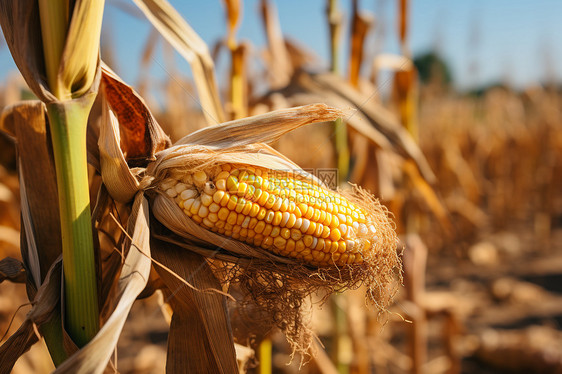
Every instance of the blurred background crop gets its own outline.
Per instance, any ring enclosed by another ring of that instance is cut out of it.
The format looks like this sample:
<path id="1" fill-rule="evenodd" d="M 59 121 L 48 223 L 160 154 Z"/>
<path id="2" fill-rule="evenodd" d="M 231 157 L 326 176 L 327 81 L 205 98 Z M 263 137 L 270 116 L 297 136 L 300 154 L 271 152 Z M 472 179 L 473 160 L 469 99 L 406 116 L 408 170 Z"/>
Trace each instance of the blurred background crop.
<path id="1" fill-rule="evenodd" d="M 314 124 L 284 137 L 274 146 L 305 169 L 339 168 L 340 183 L 355 182 L 374 192 L 394 215 L 404 250 L 404 284 L 385 317 L 365 307 L 361 289 L 337 295 L 321 306 L 313 302 L 312 325 L 324 347 L 309 363 L 301 367 L 299 357 L 292 360 L 285 338 L 276 331 L 251 332 L 246 342 L 256 351 L 256 358 L 248 360 L 248 373 L 447 373 L 562 373 L 562 29 L 560 1 L 333 0 L 205 1 L 170 1 L 208 46 L 216 68 L 226 120 L 319 101 L 357 111 L 339 124 Z M 143 96 L 166 132 L 175 140 L 216 120 L 202 112 L 190 65 L 155 31 L 133 4 L 124 0 L 107 0 L 102 35 L 102 59 Z M 118 370 L 124 373 L 156 373 L 164 371 L 167 331 L 156 297 L 136 303 L 121 339 Z M 0 132 L 0 257 L 19 257 L 19 191 L 14 148 L 9 138 Z M 0 108 L 33 97 L 16 69 L 5 41 L 0 41 Z M 23 285 L 0 283 L 0 334 L 19 325 L 27 309 Z M 52 365 L 42 346 L 37 346 L 18 362 L 14 373 L 48 372 Z M 394 123 L 402 127 L 424 154 L 415 157 L 395 137 Z"/>

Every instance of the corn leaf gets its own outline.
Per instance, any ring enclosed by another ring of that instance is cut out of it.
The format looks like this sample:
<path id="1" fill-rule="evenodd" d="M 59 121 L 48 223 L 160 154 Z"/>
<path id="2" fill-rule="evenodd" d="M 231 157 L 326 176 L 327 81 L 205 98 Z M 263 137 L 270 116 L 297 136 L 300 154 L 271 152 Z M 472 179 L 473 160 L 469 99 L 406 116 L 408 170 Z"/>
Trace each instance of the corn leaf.
<path id="1" fill-rule="evenodd" d="M 40 326 L 59 313 L 58 306 L 59 306 L 61 291 L 61 277 L 62 265 L 60 259 L 52 265 L 46 275 L 45 281 L 37 291 L 32 304 L 33 306 L 26 316 L 25 320 L 15 333 L 11 335 L 9 339 L 0 346 L 0 373 L 2 374 L 11 372 L 13 366 L 19 357 L 29 350 L 32 345 L 37 342 L 37 337 L 33 325 Z"/>
<path id="2" fill-rule="evenodd" d="M 294 108 L 284 109 L 260 115 L 232 121 L 218 125 L 202 129 L 186 136 L 175 143 L 176 145 L 185 144 L 192 144 L 205 145 L 222 148 L 226 146 L 231 147 L 242 146 L 255 143 L 270 143 L 276 141 L 284 134 L 304 125 L 316 122 L 332 121 L 344 115 L 344 111 L 322 104 L 315 104 Z"/>
<path id="3" fill-rule="evenodd" d="M 113 353 L 122 329 L 133 303 L 145 287 L 149 278 L 151 263 L 149 238 L 150 234 L 148 220 L 148 203 L 141 193 L 135 199 L 132 215 L 129 220 L 129 228 L 132 232 L 132 240 L 117 285 L 115 299 L 107 301 L 115 305 L 114 311 L 101 329 L 91 341 L 57 368 L 54 373 L 102 373 Z"/>
<path id="4" fill-rule="evenodd" d="M 5 39 L 14 60 L 18 68 L 32 92 L 42 101 L 49 102 L 56 100 L 55 96 L 50 92 L 48 84 L 45 79 L 41 33 L 39 18 L 39 8 L 37 0 L 20 0 L 16 1 L 8 0 L 2 0 L 0 3 L 0 22 Z"/>
<path id="5" fill-rule="evenodd" d="M 174 310 L 168 340 L 168 350 L 167 373 L 234 373 L 238 372 L 233 338 L 226 305 L 226 298 L 222 293 L 213 290 L 222 291 L 220 283 L 214 275 L 205 258 L 197 254 L 176 246 L 153 239 L 151 243 L 153 258 L 169 269 L 157 265 L 156 269 L 171 293 L 168 301 Z M 171 274 L 170 270 L 195 287 L 195 290 L 185 285 L 182 280 Z"/>
<path id="6" fill-rule="evenodd" d="M 190 63 L 193 73 L 194 80 L 198 90 L 202 110 L 209 124 L 216 124 L 224 121 L 224 114 L 219 95 L 214 69 L 214 64 L 205 43 L 170 4 L 165 0 L 134 0 L 135 4 L 139 7 L 148 19 L 153 25 L 172 46 Z"/>
<path id="7" fill-rule="evenodd" d="M 27 274 L 23 265 L 20 261 L 13 258 L 8 257 L 0 260 L 0 282 L 1 284 L 4 280 L 8 280 L 15 283 L 25 283 Z"/>
<path id="8" fill-rule="evenodd" d="M 68 95 L 68 99 L 72 97 L 79 97 L 92 90 L 97 91 L 98 84 L 93 84 L 99 71 L 98 67 L 99 55 L 99 41 L 101 29 L 104 5 L 104 0 L 93 1 L 79 0 L 75 3 L 70 25 L 67 34 L 66 41 L 61 60 L 59 71 L 59 83 L 64 93 Z"/>
<path id="9" fill-rule="evenodd" d="M 50 150 L 50 140 L 47 135 L 45 116 L 45 105 L 38 101 L 28 101 L 5 109 L 2 114 L 0 128 L 13 127 L 19 158 L 18 163 L 22 204 L 22 218 L 25 235 L 26 245 L 21 248 L 28 253 L 22 253 L 25 264 L 35 282 L 35 288 L 39 287 L 47 272 L 54 261 L 61 253 L 60 225 L 58 215 L 59 209 L 56 198 L 57 192 L 54 164 Z M 28 186 L 41 186 L 41 189 L 26 188 Z M 45 199 L 45 196 L 54 196 L 54 199 Z"/>

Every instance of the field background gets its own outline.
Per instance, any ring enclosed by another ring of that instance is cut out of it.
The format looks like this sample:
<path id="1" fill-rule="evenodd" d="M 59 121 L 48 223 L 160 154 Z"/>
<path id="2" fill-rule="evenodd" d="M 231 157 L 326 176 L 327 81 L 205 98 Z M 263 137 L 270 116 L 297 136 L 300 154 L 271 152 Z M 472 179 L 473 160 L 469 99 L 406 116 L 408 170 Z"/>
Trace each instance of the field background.
<path id="1" fill-rule="evenodd" d="M 295 105 L 308 97 L 332 99 L 339 89 L 352 89 L 361 95 L 364 107 L 385 108 L 406 127 L 423 152 L 436 177 L 434 181 L 427 181 L 392 152 L 382 152 L 353 129 L 347 132 L 351 166 L 346 178 L 373 191 L 393 211 L 405 251 L 405 283 L 384 322 L 364 306 L 361 290 L 348 292 L 313 308 L 312 324 L 326 351 L 300 369 L 304 373 L 330 372 L 329 367 L 343 373 L 433 373 L 562 372 L 562 88 L 562 25 L 555 17 L 562 13 L 561 5 L 553 1 L 446 2 L 442 1 L 340 1 L 341 33 L 337 56 L 340 68 L 330 68 L 330 45 L 325 1 L 274 1 L 285 40 L 274 34 L 287 53 L 281 62 L 266 35 L 259 1 L 243 1 L 237 34 L 229 43 L 224 2 L 171 1 L 208 46 L 216 65 L 221 96 L 228 119 Z M 129 1 L 107 1 L 102 38 L 102 58 L 141 93 L 173 141 L 205 125 L 189 65 L 159 36 Z M 158 295 L 135 303 L 118 348 L 118 370 L 124 373 L 158 373 L 164 371 L 168 326 L 161 313 Z M 0 133 L 0 257 L 19 257 L 19 188 L 14 147 L 9 138 Z M 287 135 L 274 146 L 306 169 L 337 168 L 341 151 L 334 144 L 334 129 L 331 124 L 316 124 Z M 271 369 L 258 364 L 260 352 L 268 352 L 268 345 L 253 344 L 258 358 L 250 361 L 248 372 L 292 373 L 299 370 L 300 359 L 294 358 L 281 332 L 251 331 L 245 344 L 265 339 L 271 346 Z M 0 283 L 0 333 L 13 332 L 29 309 L 23 284 Z M 14 66 L 4 42 L 0 46 L 0 109 L 32 96 Z M 14 373 L 49 372 L 53 368 L 44 346 L 38 344 L 14 367 Z M 337 78 L 333 91 L 312 94 L 310 79 L 323 75 Z M 369 27 L 359 51 L 352 48 L 354 16 Z M 236 50 L 244 56 L 238 75 L 244 83 L 238 92 L 231 73 Z M 361 67 L 353 74 L 354 60 Z M 407 31 L 400 35 L 400 23 Z"/>

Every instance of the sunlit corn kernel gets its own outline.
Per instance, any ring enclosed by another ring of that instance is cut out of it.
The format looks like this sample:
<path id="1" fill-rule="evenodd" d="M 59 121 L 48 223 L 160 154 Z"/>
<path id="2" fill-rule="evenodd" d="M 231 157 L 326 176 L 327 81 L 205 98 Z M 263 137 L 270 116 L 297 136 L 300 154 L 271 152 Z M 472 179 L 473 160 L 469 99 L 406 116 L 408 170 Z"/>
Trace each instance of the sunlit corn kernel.
<path id="1" fill-rule="evenodd" d="M 296 243 L 294 240 L 289 238 L 290 239 L 287 239 L 286 247 L 285 248 L 288 253 L 292 253 L 295 251 Z"/>
<path id="2" fill-rule="evenodd" d="M 347 216 L 343 213 L 338 213 L 338 215 L 337 216 L 340 222 L 340 224 L 346 224 L 347 220 Z"/>
<path id="3" fill-rule="evenodd" d="M 297 241 L 301 239 L 303 234 L 302 234 L 300 230 L 295 229 L 291 229 L 293 230 L 290 230 L 291 234 L 291 238 Z"/>
<path id="4" fill-rule="evenodd" d="M 289 229 L 283 228 L 280 231 L 280 236 L 284 237 L 285 239 L 289 239 L 291 237 L 291 233 Z"/>
<path id="5" fill-rule="evenodd" d="M 241 226 L 241 225 L 246 217 L 244 215 L 240 214 L 238 214 L 236 222 L 236 225 Z"/>
<path id="6" fill-rule="evenodd" d="M 273 211 L 269 210 L 268 210 L 265 216 L 265 222 L 269 224 L 272 223 L 273 220 L 275 216 L 275 213 Z"/>
<path id="7" fill-rule="evenodd" d="M 194 215 L 197 214 L 201 205 L 201 201 L 199 199 L 195 199 L 192 204 L 190 210 L 189 208 L 190 212 Z M 185 208 L 185 204 L 184 202 L 184 206 Z"/>
<path id="8" fill-rule="evenodd" d="M 295 221 L 295 225 L 294 223 L 293 228 L 298 229 L 300 229 L 302 225 L 303 219 L 299 217 Z"/>
<path id="9" fill-rule="evenodd" d="M 226 186 L 227 192 L 231 193 L 229 194 L 236 193 L 238 190 L 238 180 L 235 176 L 231 175 L 227 178 L 226 182 Z"/>
<path id="10" fill-rule="evenodd" d="M 255 232 L 259 234 L 261 234 L 266 226 L 265 222 L 260 220 L 256 225 L 254 229 Z"/>
<path id="11" fill-rule="evenodd" d="M 323 232 L 323 228 L 324 228 L 322 224 L 321 223 L 317 223 L 316 225 L 316 229 L 314 233 L 314 236 L 319 237 L 321 237 L 321 235 Z"/>
<path id="12" fill-rule="evenodd" d="M 340 224 L 339 219 L 337 216 L 338 215 L 332 215 L 332 221 L 330 223 L 330 227 L 331 229 L 338 228 Z"/>
<path id="13" fill-rule="evenodd" d="M 310 248 L 313 242 L 313 238 L 314 239 L 311 235 L 305 235 L 303 239 L 304 243 L 307 248 Z"/>
<path id="14" fill-rule="evenodd" d="M 272 208 L 275 203 L 275 202 L 277 199 L 274 194 L 270 194 L 267 200 L 263 206 L 268 209 L 272 209 Z"/>
<path id="15" fill-rule="evenodd" d="M 301 222 L 300 229 L 303 234 L 307 232 L 309 230 L 310 226 L 310 221 L 308 219 L 304 218 L 300 220 L 302 221 Z"/>
<path id="16" fill-rule="evenodd" d="M 211 213 L 215 213 L 219 211 L 221 207 L 218 204 L 214 202 L 210 204 L 208 208 Z"/>
<path id="17" fill-rule="evenodd" d="M 221 179 L 226 180 L 230 174 L 230 173 L 226 171 L 222 171 L 216 175 L 215 180 L 219 180 Z"/>
<path id="18" fill-rule="evenodd" d="M 323 239 L 324 241 L 324 246 L 322 250 L 325 253 L 330 253 L 332 242 L 330 239 Z"/>
<path id="19" fill-rule="evenodd" d="M 262 193 L 257 202 L 261 207 L 265 207 L 266 204 L 269 199 L 270 196 L 268 192 L 263 190 L 262 189 Z"/>
<path id="20" fill-rule="evenodd" d="M 182 194 L 180 193 L 189 187 L 186 184 L 182 183 L 177 183 L 175 187 L 174 187 L 177 193 L 180 194 Z"/>
<path id="21" fill-rule="evenodd" d="M 238 217 L 237 213 L 231 210 L 228 216 L 226 221 L 231 225 L 235 225 Z"/>
<path id="22" fill-rule="evenodd" d="M 276 226 L 272 226 L 272 229 L 269 235 L 269 236 L 274 237 L 276 237 L 280 235 L 280 228 Z"/>
<path id="23" fill-rule="evenodd" d="M 192 198 L 185 201 L 184 200 L 183 206 L 184 210 L 186 210 L 190 211 L 191 208 L 196 199 Z"/>
<path id="24" fill-rule="evenodd" d="M 303 217 L 308 219 L 311 220 L 315 213 L 315 209 L 314 208 L 309 206 L 309 207 L 304 215 L 303 213 Z"/>
<path id="25" fill-rule="evenodd" d="M 273 241 L 274 246 L 280 249 L 284 249 L 286 244 L 286 239 L 280 236 L 278 236 L 274 238 L 274 243 Z"/>
<path id="26" fill-rule="evenodd" d="M 230 211 L 225 207 L 221 207 L 217 214 L 220 220 L 222 221 L 226 221 L 228 216 L 230 213 Z"/>
<path id="27" fill-rule="evenodd" d="M 203 171 L 198 171 L 193 174 L 193 183 L 198 187 L 203 187 L 207 180 L 207 174 Z"/>
<path id="28" fill-rule="evenodd" d="M 226 191 L 226 179 L 217 179 L 215 183 L 215 185 L 218 191 L 219 190 Z"/>
<path id="29" fill-rule="evenodd" d="M 200 197 L 202 205 L 206 206 L 207 208 L 213 201 L 213 197 L 205 193 L 202 193 Z"/>
<path id="30" fill-rule="evenodd" d="M 310 221 L 309 227 L 307 231 L 306 230 L 306 234 L 311 235 L 313 235 L 315 233 L 317 226 L 318 225 L 314 222 Z"/>
<path id="31" fill-rule="evenodd" d="M 285 227 L 287 224 L 291 216 L 292 215 L 288 212 L 283 212 L 281 216 L 282 216 L 281 220 L 279 224 L 281 227 Z"/>
<path id="32" fill-rule="evenodd" d="M 325 243 L 324 239 L 317 239 L 317 243 L 315 247 L 315 250 L 318 251 L 323 251 L 324 249 Z"/>
<path id="33" fill-rule="evenodd" d="M 212 228 L 214 226 L 213 222 L 212 222 L 207 218 L 203 218 L 202 220 L 202 224 L 208 228 Z"/>
<path id="34" fill-rule="evenodd" d="M 190 188 L 183 190 L 180 194 L 181 198 L 184 200 L 191 199 L 197 196 L 198 195 L 197 191 L 191 188 Z"/>
<path id="35" fill-rule="evenodd" d="M 231 211 L 235 209 L 238 202 L 238 197 L 235 195 L 231 195 L 228 202 L 226 206 Z"/>
<path id="36" fill-rule="evenodd" d="M 299 203 L 297 207 L 299 210 L 301 214 L 301 216 L 304 216 L 308 210 L 308 205 L 307 205 L 304 203 Z"/>
<path id="37" fill-rule="evenodd" d="M 251 218 L 248 225 L 248 228 L 252 230 L 255 228 L 258 222 L 258 220 L 254 217 L 255 218 Z"/>
<path id="38" fill-rule="evenodd" d="M 246 201 L 244 198 L 240 197 L 237 202 L 235 208 L 234 206 L 234 210 L 238 213 L 241 213 L 245 206 L 246 202 Z"/>
<path id="39" fill-rule="evenodd" d="M 262 247 L 264 247 L 266 249 L 270 248 L 272 246 L 273 242 L 273 238 L 272 238 L 268 236 L 266 237 L 265 237 L 262 243 Z"/>
<path id="40" fill-rule="evenodd" d="M 352 239 L 356 238 L 355 231 L 352 226 L 347 226 L 347 230 L 345 235 L 344 236 L 345 239 Z"/>
<path id="41" fill-rule="evenodd" d="M 248 185 L 246 183 L 242 182 L 241 181 L 238 185 L 237 192 L 236 191 L 237 196 L 242 197 L 244 197 L 245 196 L 248 189 Z"/>
<path id="42" fill-rule="evenodd" d="M 213 201 L 218 204 L 221 202 L 223 197 L 225 196 L 226 192 L 221 190 L 219 190 L 215 192 L 213 196 Z"/>
<path id="43" fill-rule="evenodd" d="M 201 218 L 206 218 L 209 213 L 208 208 L 204 205 L 201 204 L 201 205 L 197 213 Z"/>
<path id="44" fill-rule="evenodd" d="M 269 236 L 271 233 L 273 229 L 273 226 L 270 224 L 266 224 L 266 225 L 262 233 L 265 236 Z"/>
<path id="45" fill-rule="evenodd" d="M 249 213 L 249 215 L 253 217 L 257 216 L 259 212 L 261 207 L 260 206 L 258 203 L 253 203 L 252 207 Z"/>
<path id="46" fill-rule="evenodd" d="M 263 220 L 267 214 L 268 211 L 264 208 L 261 208 L 257 216 L 258 221 L 259 220 Z"/>
<path id="47" fill-rule="evenodd" d="M 247 200 L 242 210 L 242 214 L 246 216 L 249 215 L 250 211 L 252 208 L 253 203 Z"/>
<path id="48" fill-rule="evenodd" d="M 282 213 L 278 211 L 277 210 L 274 214 L 274 217 L 271 223 L 276 226 L 277 226 L 281 223 L 282 217 Z"/>

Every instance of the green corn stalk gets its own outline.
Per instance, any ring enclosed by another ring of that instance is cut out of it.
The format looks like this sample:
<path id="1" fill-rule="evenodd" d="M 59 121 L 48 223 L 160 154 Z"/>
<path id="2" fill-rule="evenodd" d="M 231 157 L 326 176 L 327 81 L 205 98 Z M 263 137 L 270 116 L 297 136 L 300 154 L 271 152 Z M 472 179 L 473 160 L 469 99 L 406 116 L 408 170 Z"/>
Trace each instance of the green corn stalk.
<path id="1" fill-rule="evenodd" d="M 83 346 L 99 331 L 99 316 L 92 228 L 91 221 L 87 167 L 86 138 L 87 120 L 96 95 L 95 92 L 90 92 L 98 67 L 99 55 L 99 43 L 104 4 L 104 0 L 84 1 L 75 1 L 73 9 L 69 0 L 39 0 L 40 19 L 47 80 L 51 91 L 58 100 L 47 104 L 47 108 L 56 169 L 61 223 L 65 300 L 65 327 L 70 336 L 79 347 Z"/>

